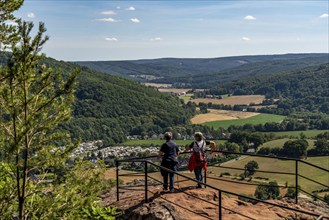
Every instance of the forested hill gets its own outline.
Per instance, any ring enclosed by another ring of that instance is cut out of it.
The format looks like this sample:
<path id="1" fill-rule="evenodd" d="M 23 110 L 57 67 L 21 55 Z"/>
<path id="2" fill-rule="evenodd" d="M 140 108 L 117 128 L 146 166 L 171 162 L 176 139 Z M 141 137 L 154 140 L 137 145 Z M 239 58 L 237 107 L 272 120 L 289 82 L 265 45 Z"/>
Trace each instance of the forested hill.
<path id="1" fill-rule="evenodd" d="M 272 67 L 272 70 L 284 70 L 305 67 L 325 63 L 328 58 L 328 54 L 321 54 L 312 53 L 308 54 L 295 54 L 273 55 L 240 56 L 232 57 L 194 59 L 176 58 L 169 58 L 131 61 L 93 61 L 75 62 L 80 65 L 88 67 L 95 70 L 115 75 L 125 76 L 126 77 L 142 75 L 151 75 L 157 77 L 159 77 L 158 82 L 166 82 L 171 83 L 180 82 L 184 83 L 205 82 L 209 83 L 215 80 L 220 83 L 222 79 L 230 79 L 230 78 L 243 73 L 243 71 L 247 68 L 246 74 L 251 74 L 264 71 L 268 67 Z M 142 77 L 136 77 L 132 79 L 143 79 Z M 239 73 L 235 74 L 237 70 Z"/>
<path id="2" fill-rule="evenodd" d="M 173 127 L 177 125 L 185 125 L 189 123 L 189 119 L 193 113 L 193 107 L 189 108 L 183 104 L 177 97 L 173 97 L 157 91 L 155 89 L 144 86 L 136 82 L 120 77 L 94 71 L 87 68 L 83 67 L 78 78 L 78 87 L 76 93 L 76 102 L 74 108 L 73 117 L 71 121 L 61 125 L 61 129 L 69 130 L 74 137 L 80 137 L 84 140 L 105 140 L 106 144 L 110 144 L 120 142 L 124 140 L 128 134 L 147 134 L 150 130 L 153 134 L 162 132 L 168 127 Z M 43 62 L 55 69 L 61 69 L 64 74 L 74 70 L 79 65 L 47 58 Z M 4 61 L 4 57 L 0 55 L 0 60 Z"/>
<path id="3" fill-rule="evenodd" d="M 269 98 L 278 98 L 281 100 L 278 105 L 278 110 L 286 110 L 292 112 L 302 112 L 304 111 L 315 112 L 319 111 L 324 113 L 329 114 L 329 61 L 328 63 L 312 67 L 305 68 L 298 71 L 284 72 L 280 74 L 270 75 L 261 75 L 253 77 L 246 77 L 226 84 L 216 89 L 212 89 L 212 93 L 224 93 L 222 94 L 230 93 L 238 95 L 253 94 L 258 94 L 265 95 Z"/>
<path id="4" fill-rule="evenodd" d="M 102 139 L 107 144 L 122 142 L 128 134 L 135 134 L 162 133 L 166 128 L 189 123 L 189 119 L 192 115 L 193 109 L 183 105 L 179 99 L 159 92 L 152 88 L 149 88 L 138 83 L 119 77 L 93 71 L 87 68 L 83 68 L 79 78 L 79 82 L 73 120 L 62 127 L 70 131 L 75 137 L 80 136 L 86 140 L 95 140 Z M 65 63 L 65 69 L 76 67 L 76 65 Z M 52 60 L 51 66 L 60 64 L 59 62 Z"/>

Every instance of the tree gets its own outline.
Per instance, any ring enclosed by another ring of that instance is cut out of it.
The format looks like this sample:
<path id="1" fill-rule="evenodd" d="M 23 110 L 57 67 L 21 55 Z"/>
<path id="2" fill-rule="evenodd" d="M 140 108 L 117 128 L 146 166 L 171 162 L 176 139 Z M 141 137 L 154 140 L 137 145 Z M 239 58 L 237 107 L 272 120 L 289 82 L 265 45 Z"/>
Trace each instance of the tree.
<path id="1" fill-rule="evenodd" d="M 253 161 L 250 161 L 246 164 L 244 168 L 245 168 L 245 175 L 246 177 L 249 176 L 253 175 L 256 171 L 258 169 L 259 169 L 258 163 L 256 161 L 252 160 Z"/>
<path id="2" fill-rule="evenodd" d="M 317 139 L 317 141 L 315 143 L 315 147 L 314 152 L 315 150 L 316 155 L 329 155 L 329 143 L 326 139 L 322 138 L 323 139 Z"/>
<path id="3" fill-rule="evenodd" d="M 300 139 L 298 140 L 290 140 L 286 142 L 285 143 L 281 151 L 281 154 L 285 155 L 285 156 L 298 158 L 300 157 L 307 156 L 307 151 L 308 143 L 306 140 Z"/>
<path id="4" fill-rule="evenodd" d="M 241 152 L 240 151 L 240 147 L 239 145 L 235 143 L 227 142 L 225 145 L 226 151 L 237 153 Z"/>
<path id="5" fill-rule="evenodd" d="M 57 131 L 58 124 L 69 119 L 71 114 L 71 106 L 74 100 L 74 91 L 76 78 L 78 74 L 77 70 L 68 75 L 62 75 L 59 71 L 55 72 L 45 65 L 40 65 L 44 57 L 40 52 L 44 43 L 49 39 L 44 34 L 46 30 L 43 23 L 39 24 L 38 32 L 34 38 L 30 36 L 34 24 L 15 18 L 11 13 L 20 7 L 23 1 L 11 0 L 0 0 L 0 49 L 4 48 L 11 53 L 5 53 L 7 65 L 0 65 L 0 201 L 0 217 L 6 219 L 77 219 L 84 206 L 88 206 L 95 201 L 99 192 L 106 184 L 103 179 L 105 168 L 103 164 L 95 165 L 89 162 L 75 162 L 76 166 L 68 171 L 65 162 L 74 147 L 68 134 Z M 8 25 L 4 23 L 8 20 L 14 20 L 17 25 Z"/>

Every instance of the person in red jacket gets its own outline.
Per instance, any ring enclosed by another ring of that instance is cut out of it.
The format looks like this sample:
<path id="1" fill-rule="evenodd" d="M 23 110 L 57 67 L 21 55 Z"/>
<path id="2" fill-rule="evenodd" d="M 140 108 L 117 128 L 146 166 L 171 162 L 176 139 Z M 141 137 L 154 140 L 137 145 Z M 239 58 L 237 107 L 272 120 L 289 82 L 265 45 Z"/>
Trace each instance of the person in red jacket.
<path id="1" fill-rule="evenodd" d="M 195 141 L 193 142 L 185 148 L 185 152 L 189 151 L 192 149 L 193 150 L 189 161 L 188 167 L 191 172 L 194 170 L 195 175 L 196 179 L 200 182 L 203 182 L 202 169 L 204 169 L 206 173 L 207 171 L 207 161 L 206 150 L 206 146 L 209 145 L 211 146 L 211 150 L 215 150 L 216 146 L 216 143 L 212 141 L 208 141 L 204 140 L 203 134 L 200 132 L 196 132 L 194 135 Z M 198 183 L 196 188 L 202 188 L 202 184 Z"/>

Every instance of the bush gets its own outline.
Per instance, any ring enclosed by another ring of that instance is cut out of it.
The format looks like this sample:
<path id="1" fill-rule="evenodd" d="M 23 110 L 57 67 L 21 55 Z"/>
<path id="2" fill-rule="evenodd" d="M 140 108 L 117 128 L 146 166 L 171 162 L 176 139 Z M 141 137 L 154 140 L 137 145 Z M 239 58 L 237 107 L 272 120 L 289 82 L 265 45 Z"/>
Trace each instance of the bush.
<path id="1" fill-rule="evenodd" d="M 258 186 L 257 187 L 254 194 L 256 198 L 264 200 L 271 199 L 276 199 L 278 198 L 280 194 L 280 189 L 279 191 L 278 185 L 276 181 L 272 181 L 267 184 L 262 184 Z"/>
<path id="2" fill-rule="evenodd" d="M 286 194 L 285 193 L 285 197 L 292 198 L 293 200 L 296 196 L 296 192 L 295 188 L 288 188 L 288 190 Z"/>
<path id="3" fill-rule="evenodd" d="M 325 194 L 324 199 L 324 200 L 329 206 L 329 194 Z"/>
<path id="4" fill-rule="evenodd" d="M 97 206 L 91 206 L 88 208 L 83 210 L 81 214 L 81 216 L 83 219 L 92 220 L 96 219 L 103 220 L 115 220 L 117 215 L 121 214 L 118 212 L 116 208 L 107 207 Z"/>

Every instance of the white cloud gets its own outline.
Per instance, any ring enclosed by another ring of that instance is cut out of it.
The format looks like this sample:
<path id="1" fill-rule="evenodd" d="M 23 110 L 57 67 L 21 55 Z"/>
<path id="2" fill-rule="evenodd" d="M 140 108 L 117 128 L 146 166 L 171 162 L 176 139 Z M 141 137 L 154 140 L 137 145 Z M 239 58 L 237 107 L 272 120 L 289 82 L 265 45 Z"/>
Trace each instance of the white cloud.
<path id="1" fill-rule="evenodd" d="M 96 19 L 97 21 L 106 22 L 113 22 L 111 23 L 115 22 L 119 22 L 119 20 L 116 20 L 112 18 L 102 18 L 100 19 Z"/>
<path id="2" fill-rule="evenodd" d="M 156 38 L 151 38 L 150 41 L 160 41 L 164 40 L 160 37 L 154 37 Z"/>
<path id="3" fill-rule="evenodd" d="M 241 40 L 246 41 L 250 41 L 251 39 L 247 37 L 242 37 Z"/>
<path id="4" fill-rule="evenodd" d="M 244 17 L 244 20 L 256 20 L 256 18 L 255 17 L 251 15 L 248 15 Z"/>
<path id="5" fill-rule="evenodd" d="M 27 15 L 28 18 L 35 18 L 35 14 L 33 12 L 29 12 Z"/>
<path id="6" fill-rule="evenodd" d="M 129 20 L 133 21 L 132 22 L 136 23 L 140 23 L 141 21 L 137 18 L 133 18 Z"/>
<path id="7" fill-rule="evenodd" d="M 318 17 L 323 18 L 328 18 L 329 16 L 327 13 L 325 13 L 320 16 Z"/>
<path id="8" fill-rule="evenodd" d="M 135 11 L 136 10 L 135 7 L 131 6 L 127 8 L 126 9 L 126 10 L 131 11 Z"/>
<path id="9" fill-rule="evenodd" d="M 101 14 L 106 15 L 115 15 L 116 13 L 115 12 L 110 10 L 111 11 L 102 11 Z"/>
<path id="10" fill-rule="evenodd" d="M 118 39 L 114 37 L 108 37 L 104 39 L 107 41 L 118 41 Z"/>
<path id="11" fill-rule="evenodd" d="M 116 9 L 118 9 L 118 10 L 122 8 L 119 6 L 117 6 Z"/>

